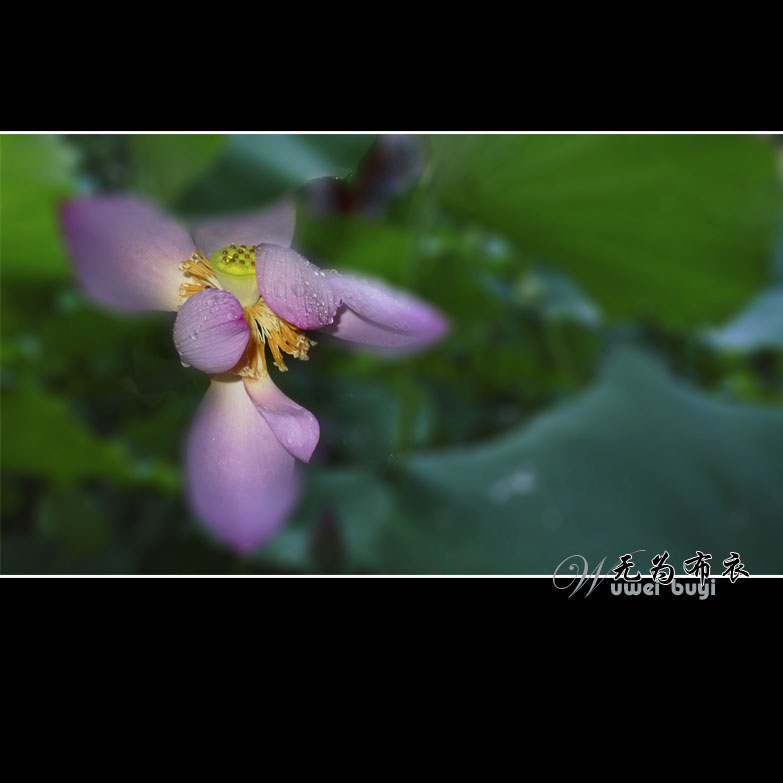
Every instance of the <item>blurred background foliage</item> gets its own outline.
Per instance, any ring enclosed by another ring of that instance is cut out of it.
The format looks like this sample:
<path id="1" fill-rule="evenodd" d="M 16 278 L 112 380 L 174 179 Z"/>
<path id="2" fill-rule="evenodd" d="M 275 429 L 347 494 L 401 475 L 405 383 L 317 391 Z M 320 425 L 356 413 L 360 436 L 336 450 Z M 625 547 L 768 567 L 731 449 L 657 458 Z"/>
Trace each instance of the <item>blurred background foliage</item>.
<path id="1" fill-rule="evenodd" d="M 1 140 L 0 251 L 2 326 L 2 572 L 16 573 L 550 573 L 564 557 L 580 552 L 593 562 L 643 548 L 651 557 L 667 548 L 677 567 L 698 549 L 713 553 L 713 571 L 733 548 L 751 573 L 783 573 L 783 206 L 776 139 L 727 135 L 331 136 L 110 135 L 48 136 L 4 135 Z M 251 208 L 295 192 L 299 211 L 294 246 L 318 264 L 374 274 L 431 300 L 450 316 L 455 329 L 446 341 L 421 356 L 389 361 L 321 338 L 308 363 L 289 362 L 289 373 L 275 379 L 288 395 L 318 415 L 323 436 L 306 476 L 303 500 L 289 524 L 251 559 L 239 559 L 215 544 L 190 517 L 181 492 L 180 445 L 208 383 L 206 376 L 180 366 L 169 335 L 174 315 L 129 318 L 97 310 L 74 284 L 59 232 L 56 209 L 69 196 L 109 190 L 137 191 L 184 219 Z"/>

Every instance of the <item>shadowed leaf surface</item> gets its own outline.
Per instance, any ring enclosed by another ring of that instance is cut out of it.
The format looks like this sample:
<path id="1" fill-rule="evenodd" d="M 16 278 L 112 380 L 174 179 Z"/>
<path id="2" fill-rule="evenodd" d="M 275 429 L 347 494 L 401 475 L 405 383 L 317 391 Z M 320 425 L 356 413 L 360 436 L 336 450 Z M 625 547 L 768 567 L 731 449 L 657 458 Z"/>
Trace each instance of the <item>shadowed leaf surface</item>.
<path id="1" fill-rule="evenodd" d="M 675 380 L 657 362 L 644 355 L 623 351 L 613 357 L 598 384 L 581 396 L 542 415 L 505 436 L 481 446 L 413 457 L 404 468 L 408 491 L 400 496 L 415 499 L 400 506 L 406 525 L 392 529 L 377 548 L 373 568 L 390 571 L 456 573 L 551 573 L 567 555 L 582 554 L 595 564 L 606 555 L 614 562 L 623 553 L 644 548 L 651 557 L 667 548 L 675 562 L 692 555 L 697 548 L 712 553 L 714 569 L 731 549 L 740 551 L 751 573 L 779 573 L 783 564 L 783 488 L 779 478 L 783 459 L 783 412 L 718 402 Z"/>

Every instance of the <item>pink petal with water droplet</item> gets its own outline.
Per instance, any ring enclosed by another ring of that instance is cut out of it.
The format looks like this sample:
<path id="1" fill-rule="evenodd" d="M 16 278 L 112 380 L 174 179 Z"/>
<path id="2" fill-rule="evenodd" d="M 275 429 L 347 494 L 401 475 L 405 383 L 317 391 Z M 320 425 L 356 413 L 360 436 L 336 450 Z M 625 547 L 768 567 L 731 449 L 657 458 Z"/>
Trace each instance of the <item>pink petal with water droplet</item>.
<path id="1" fill-rule="evenodd" d="M 256 255 L 256 273 L 259 289 L 268 306 L 280 317 L 302 329 L 315 329 L 331 323 L 334 319 L 339 302 L 336 297 L 328 274 L 291 249 L 268 244 L 259 246 Z"/>
<path id="2" fill-rule="evenodd" d="M 249 340 L 250 328 L 244 318 L 242 306 L 233 294 L 226 290 L 206 289 L 189 297 L 178 314 L 174 324 L 173 339 L 181 361 L 207 373 L 214 374 L 226 372 L 235 366 L 242 356 Z"/>

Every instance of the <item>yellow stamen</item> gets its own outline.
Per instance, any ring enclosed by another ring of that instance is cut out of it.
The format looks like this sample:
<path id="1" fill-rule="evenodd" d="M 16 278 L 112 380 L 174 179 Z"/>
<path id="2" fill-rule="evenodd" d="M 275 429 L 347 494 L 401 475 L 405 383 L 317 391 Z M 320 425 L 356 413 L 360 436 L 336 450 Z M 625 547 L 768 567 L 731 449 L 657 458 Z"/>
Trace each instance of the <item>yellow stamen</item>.
<path id="1" fill-rule="evenodd" d="M 187 282 L 180 285 L 179 292 L 180 305 L 184 303 L 189 297 L 205 288 L 220 288 L 216 277 L 213 272 L 209 262 L 205 256 L 196 250 L 188 260 L 181 263 L 179 267 L 187 277 L 192 278 L 193 282 Z"/>
<path id="2" fill-rule="evenodd" d="M 243 307 L 244 318 L 250 327 L 250 338 L 242 358 L 230 372 L 245 377 L 260 379 L 268 373 L 264 348 L 269 348 L 275 366 L 281 371 L 287 371 L 283 358 L 284 353 L 302 360 L 307 360 L 309 348 L 318 343 L 307 337 L 303 331 L 276 315 L 268 306 L 259 294 L 255 302 Z M 191 296 L 207 288 L 223 289 L 208 259 L 197 251 L 179 267 L 191 281 L 180 284 L 179 295 L 182 305 Z M 254 260 L 250 256 L 250 248 L 231 246 L 227 251 L 247 250 L 248 256 L 246 260 L 254 266 Z M 227 254 L 225 249 L 213 255 L 213 262 L 220 253 Z M 253 283 L 255 283 L 255 274 L 253 270 Z"/>
<path id="3" fill-rule="evenodd" d="M 267 372 L 267 368 L 264 347 L 268 346 L 275 366 L 281 371 L 288 371 L 283 359 L 283 352 L 298 359 L 308 360 L 308 349 L 318 343 L 307 337 L 302 330 L 279 317 L 267 306 L 260 296 L 258 301 L 250 307 L 244 308 L 244 316 L 251 329 L 250 339 L 244 355 L 232 371 L 245 377 L 262 378 Z"/>

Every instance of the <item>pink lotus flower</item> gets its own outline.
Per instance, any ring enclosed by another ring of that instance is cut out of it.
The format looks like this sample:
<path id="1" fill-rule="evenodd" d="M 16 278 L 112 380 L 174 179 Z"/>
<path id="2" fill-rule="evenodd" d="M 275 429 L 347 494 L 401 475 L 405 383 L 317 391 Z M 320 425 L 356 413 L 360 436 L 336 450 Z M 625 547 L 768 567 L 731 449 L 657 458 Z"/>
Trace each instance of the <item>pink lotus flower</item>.
<path id="1" fill-rule="evenodd" d="M 289 247 L 293 234 L 295 215 L 291 203 L 246 216 L 208 221 L 195 226 L 192 233 L 147 202 L 130 196 L 102 196 L 73 200 L 62 208 L 61 219 L 78 278 L 89 297 L 107 308 L 124 311 L 157 310 L 178 311 L 172 334 L 181 361 L 211 375 L 211 383 L 187 438 L 186 463 L 188 497 L 197 516 L 221 540 L 242 554 L 252 551 L 279 528 L 293 508 L 299 493 L 295 461 L 309 462 L 321 432 L 316 418 L 281 392 L 270 378 L 266 350 L 279 370 L 285 371 L 284 354 L 304 360 L 315 343 L 307 332 L 318 329 L 341 339 L 382 350 L 399 352 L 417 350 L 441 338 L 449 328 L 443 316 L 424 302 L 377 282 L 318 268 Z"/>

